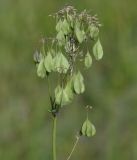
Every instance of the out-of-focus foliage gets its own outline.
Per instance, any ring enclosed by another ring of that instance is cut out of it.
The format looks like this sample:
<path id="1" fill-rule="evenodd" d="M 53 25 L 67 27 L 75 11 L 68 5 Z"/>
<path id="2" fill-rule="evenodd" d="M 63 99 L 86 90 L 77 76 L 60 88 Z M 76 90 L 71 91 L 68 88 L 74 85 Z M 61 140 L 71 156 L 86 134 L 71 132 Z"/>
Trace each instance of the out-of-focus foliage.
<path id="1" fill-rule="evenodd" d="M 49 102 L 47 98 L 47 82 L 36 77 L 35 68 L 32 59 L 32 55 L 39 44 L 38 39 L 47 34 L 51 36 L 55 33 L 54 22 L 52 18 L 48 16 L 62 7 L 67 3 L 74 5 L 78 10 L 89 9 L 93 13 L 97 13 L 103 25 L 101 32 L 101 39 L 104 50 L 104 56 L 100 63 L 94 61 L 90 70 L 85 71 L 86 81 L 86 91 L 84 95 L 75 100 L 75 104 L 69 106 L 62 109 L 58 123 L 58 159 L 65 159 L 72 146 L 74 135 L 80 127 L 85 117 L 84 105 L 91 104 L 93 108 L 90 118 L 96 126 L 97 132 L 96 136 L 90 139 L 82 139 L 72 159 L 87 160 L 95 159 L 96 160 L 136 160 L 137 158 L 137 71 L 137 10 L 136 8 L 137 4 L 136 0 L 101 0 L 84 0 L 74 1 L 60 0 L 56 1 L 50 0 L 0 0 L 0 159 L 5 160 L 40 160 L 51 159 L 51 119 L 50 115 L 47 111 L 49 107 Z"/>

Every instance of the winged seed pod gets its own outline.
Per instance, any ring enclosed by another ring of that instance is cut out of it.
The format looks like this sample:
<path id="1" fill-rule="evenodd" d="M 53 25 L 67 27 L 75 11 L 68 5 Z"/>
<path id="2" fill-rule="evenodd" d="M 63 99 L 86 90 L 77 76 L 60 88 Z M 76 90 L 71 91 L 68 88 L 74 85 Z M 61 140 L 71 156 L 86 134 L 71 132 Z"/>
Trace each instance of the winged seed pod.
<path id="1" fill-rule="evenodd" d="M 73 88 L 72 84 L 73 86 L 72 79 L 70 79 L 67 83 L 65 89 L 65 91 L 68 96 L 70 103 L 73 99 L 74 95 L 73 89 L 72 86 Z"/>
<path id="2" fill-rule="evenodd" d="M 95 126 L 87 119 L 85 119 L 87 120 L 83 123 L 81 131 L 82 135 L 89 137 L 94 136 L 96 132 Z"/>
<path id="3" fill-rule="evenodd" d="M 96 60 L 98 60 L 102 59 L 103 55 L 103 49 L 99 39 L 98 39 L 93 48 L 93 53 L 95 57 Z"/>
<path id="4" fill-rule="evenodd" d="M 44 59 L 41 59 L 40 63 L 38 64 L 37 71 L 37 75 L 42 78 L 44 78 L 46 74 L 45 66 L 44 65 Z"/>
<path id="5" fill-rule="evenodd" d="M 73 15 L 69 15 L 68 13 L 67 18 L 70 25 L 70 27 L 72 27 L 73 29 L 74 25 L 74 20 L 72 16 Z"/>
<path id="6" fill-rule="evenodd" d="M 58 41 L 59 46 L 63 46 L 65 43 L 65 39 L 63 31 L 62 30 L 58 32 L 56 38 Z"/>
<path id="7" fill-rule="evenodd" d="M 53 66 L 53 70 L 58 72 L 61 73 L 66 73 L 69 68 L 69 63 L 66 57 L 60 52 L 58 52 L 54 58 Z"/>
<path id="8" fill-rule="evenodd" d="M 44 60 L 44 65 L 47 72 L 51 72 L 53 69 L 53 60 L 52 56 L 50 52 L 48 52 L 47 55 Z"/>
<path id="9" fill-rule="evenodd" d="M 90 25 L 88 29 L 90 34 L 90 37 L 93 39 L 97 38 L 99 34 L 99 30 L 98 27 L 97 27 L 93 24 L 91 25 Z"/>
<path id="10" fill-rule="evenodd" d="M 70 26 L 68 21 L 65 19 L 63 21 L 60 19 L 57 24 L 56 26 L 56 30 L 57 32 L 61 32 L 62 30 L 63 35 L 67 35 L 68 34 L 70 30 Z"/>
<path id="11" fill-rule="evenodd" d="M 80 30 L 80 29 L 77 25 L 75 28 L 75 32 L 77 39 L 79 43 L 82 43 L 86 37 L 86 35 L 84 31 L 85 30 Z"/>
<path id="12" fill-rule="evenodd" d="M 56 27 L 56 31 L 59 32 L 61 31 L 62 27 L 62 23 L 63 23 L 61 19 L 57 22 Z"/>
<path id="13" fill-rule="evenodd" d="M 69 23 L 68 23 L 66 19 L 64 19 L 62 25 L 62 30 L 65 36 L 66 35 L 69 33 L 70 29 Z"/>
<path id="14" fill-rule="evenodd" d="M 92 64 L 92 58 L 89 52 L 89 50 L 85 56 L 85 61 L 84 59 L 85 66 L 86 68 L 90 68 Z"/>
<path id="15" fill-rule="evenodd" d="M 84 92 L 85 90 L 84 79 L 80 71 L 79 70 L 77 74 L 74 74 L 73 79 L 73 83 L 74 87 L 73 85 L 74 89 L 74 90 L 76 94 L 80 94 Z"/>
<path id="16" fill-rule="evenodd" d="M 64 89 L 59 85 L 58 85 L 55 90 L 55 103 L 61 106 L 67 105 L 70 101 L 67 93 L 65 89 Z"/>

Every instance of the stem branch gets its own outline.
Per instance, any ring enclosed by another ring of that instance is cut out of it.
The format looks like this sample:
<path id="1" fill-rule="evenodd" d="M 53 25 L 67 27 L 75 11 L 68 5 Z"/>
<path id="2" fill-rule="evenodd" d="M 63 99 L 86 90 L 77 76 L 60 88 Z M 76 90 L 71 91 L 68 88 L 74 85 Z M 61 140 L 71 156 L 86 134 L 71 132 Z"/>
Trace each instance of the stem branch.
<path id="1" fill-rule="evenodd" d="M 76 136 L 76 140 L 70 154 L 69 155 L 67 159 L 68 160 L 70 160 L 71 157 L 79 141 L 80 137 L 81 136 Z"/>
<path id="2" fill-rule="evenodd" d="M 47 76 L 47 80 L 48 86 L 48 92 L 50 100 L 51 101 L 52 100 L 51 89 L 49 78 L 48 74 Z"/>
<path id="3" fill-rule="evenodd" d="M 53 160 L 56 160 L 56 125 L 57 117 L 55 115 L 53 118 L 53 145 L 52 143 L 53 147 L 52 145 L 53 149 Z"/>

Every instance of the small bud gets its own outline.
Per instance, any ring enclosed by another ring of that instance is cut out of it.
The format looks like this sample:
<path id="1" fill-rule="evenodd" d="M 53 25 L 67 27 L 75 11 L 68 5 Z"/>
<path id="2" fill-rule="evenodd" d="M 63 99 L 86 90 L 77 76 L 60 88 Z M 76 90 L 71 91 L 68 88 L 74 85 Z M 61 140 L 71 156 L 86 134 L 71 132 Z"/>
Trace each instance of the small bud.
<path id="1" fill-rule="evenodd" d="M 41 53 L 40 53 L 36 50 L 33 56 L 34 61 L 37 65 L 38 62 L 39 64 L 42 58 L 43 57 Z"/>

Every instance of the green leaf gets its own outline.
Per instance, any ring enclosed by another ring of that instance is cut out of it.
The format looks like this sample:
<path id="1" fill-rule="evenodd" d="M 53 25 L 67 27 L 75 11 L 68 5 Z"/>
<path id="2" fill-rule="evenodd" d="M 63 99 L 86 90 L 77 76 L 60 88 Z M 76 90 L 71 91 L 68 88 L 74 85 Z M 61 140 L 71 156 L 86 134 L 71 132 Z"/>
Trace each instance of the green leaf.
<path id="1" fill-rule="evenodd" d="M 66 19 L 64 19 L 62 25 L 62 30 L 65 36 L 66 35 L 69 33 L 70 29 L 69 23 L 68 23 Z"/>
<path id="2" fill-rule="evenodd" d="M 62 89 L 60 85 L 58 85 L 55 90 L 55 103 L 62 106 L 67 105 L 70 101 L 68 96 L 65 90 L 63 88 Z"/>
<path id="3" fill-rule="evenodd" d="M 60 65 L 60 54 L 58 52 L 53 59 L 53 71 L 58 71 L 58 69 Z"/>
<path id="4" fill-rule="evenodd" d="M 93 53 L 96 59 L 96 60 L 100 60 L 103 56 L 103 49 L 99 39 L 98 39 L 93 48 Z"/>
<path id="5" fill-rule="evenodd" d="M 44 65 L 44 59 L 41 59 L 40 63 L 38 64 L 37 71 L 37 75 L 42 78 L 44 78 L 46 74 L 45 66 Z"/>
<path id="6" fill-rule="evenodd" d="M 89 50 L 85 56 L 85 60 L 84 61 L 86 68 L 87 68 L 91 67 L 92 63 L 92 58 L 89 52 Z"/>
<path id="7" fill-rule="evenodd" d="M 56 27 L 57 32 L 60 32 L 58 33 L 62 32 L 63 35 L 67 35 L 69 33 L 70 29 L 70 27 L 68 22 L 65 18 L 63 21 L 60 19 L 57 24 Z M 58 34 L 58 36 L 59 36 L 59 35 Z"/>
<path id="8" fill-rule="evenodd" d="M 63 106 L 68 104 L 73 100 L 73 96 L 72 83 L 72 79 L 68 81 L 65 87 L 66 88 L 61 88 L 61 86 L 59 85 L 56 87 L 55 92 L 55 100 L 56 104 Z"/>
<path id="9" fill-rule="evenodd" d="M 50 49 L 51 56 L 54 57 L 55 57 L 56 53 L 54 49 Z"/>
<path id="10" fill-rule="evenodd" d="M 85 38 L 85 34 L 84 30 L 81 30 L 78 28 L 75 29 L 76 36 L 78 40 L 79 43 L 82 43 L 83 42 Z"/>
<path id="11" fill-rule="evenodd" d="M 84 80 L 82 75 L 80 71 L 75 75 L 74 74 L 73 80 L 74 90 L 76 94 L 79 94 L 84 92 L 85 91 Z"/>
<path id="12" fill-rule="evenodd" d="M 82 127 L 81 131 L 82 135 L 89 137 L 94 136 L 96 132 L 96 130 L 93 124 L 87 119 L 83 124 Z"/>
<path id="13" fill-rule="evenodd" d="M 63 30 L 59 31 L 56 37 L 58 41 L 59 46 L 61 46 L 65 44 L 65 39 L 63 31 L 61 31 Z"/>
<path id="14" fill-rule="evenodd" d="M 62 28 L 62 25 L 63 23 L 61 19 L 57 22 L 56 28 L 57 32 L 60 32 Z"/>
<path id="15" fill-rule="evenodd" d="M 69 63 L 66 57 L 62 54 L 61 53 L 60 63 L 61 73 L 66 73 L 69 68 Z"/>
<path id="16" fill-rule="evenodd" d="M 45 68 L 47 72 L 51 72 L 53 68 L 53 60 L 52 56 L 50 52 L 48 52 L 46 58 L 45 56 L 44 62 Z"/>
<path id="17" fill-rule="evenodd" d="M 82 43 L 86 37 L 86 35 L 83 28 L 81 31 L 80 27 L 80 23 L 77 21 L 76 20 L 75 28 L 75 32 L 77 39 L 79 43 Z"/>
<path id="18" fill-rule="evenodd" d="M 93 137 L 96 133 L 96 129 L 95 126 L 91 123 L 92 131 L 92 135 Z"/>
<path id="19" fill-rule="evenodd" d="M 99 30 L 96 26 L 92 24 L 93 25 L 90 25 L 88 29 L 89 29 L 91 39 L 92 38 L 93 39 L 97 38 L 99 34 Z"/>
<path id="20" fill-rule="evenodd" d="M 71 27 L 73 28 L 74 26 L 74 21 L 72 16 L 70 15 L 68 15 L 67 18 L 68 18 L 68 22 L 69 22 Z"/>
<path id="21" fill-rule="evenodd" d="M 56 104 L 60 105 L 61 103 L 61 97 L 63 93 L 62 94 L 63 91 L 60 85 L 58 85 L 55 89 L 55 100 Z"/>
<path id="22" fill-rule="evenodd" d="M 68 81 L 66 87 L 65 86 L 65 91 L 68 96 L 70 103 L 73 99 L 74 95 L 73 96 L 72 83 L 72 79 Z"/>
<path id="23" fill-rule="evenodd" d="M 82 135 L 86 136 L 87 126 L 87 120 L 83 123 L 81 131 L 82 133 Z"/>
<path id="24" fill-rule="evenodd" d="M 59 72 L 60 73 L 66 73 L 69 68 L 69 63 L 66 57 L 60 52 L 54 57 L 54 65 L 53 66 L 55 71 Z"/>

